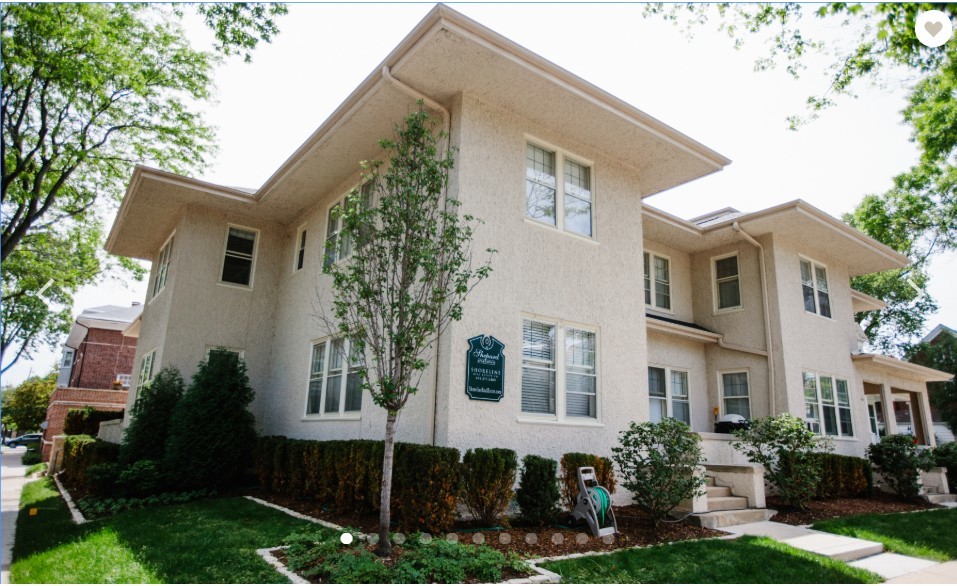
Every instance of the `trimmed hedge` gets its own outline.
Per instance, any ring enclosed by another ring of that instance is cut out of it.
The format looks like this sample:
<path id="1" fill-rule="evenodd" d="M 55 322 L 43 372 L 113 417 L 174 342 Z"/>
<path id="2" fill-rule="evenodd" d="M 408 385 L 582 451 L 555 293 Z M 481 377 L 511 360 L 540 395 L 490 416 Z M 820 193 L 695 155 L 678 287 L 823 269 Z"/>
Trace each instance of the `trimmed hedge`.
<path id="1" fill-rule="evenodd" d="M 322 505 L 360 514 L 378 513 L 384 442 L 369 440 L 341 440 L 325 441 L 297 440 L 278 436 L 260 437 L 255 454 L 256 471 L 261 487 L 276 493 L 313 499 Z M 440 532 L 452 526 L 455 516 L 461 474 L 458 449 L 413 444 L 397 443 L 395 447 L 393 476 L 392 509 L 404 530 Z"/>
<path id="2" fill-rule="evenodd" d="M 68 410 L 65 420 L 63 433 L 69 436 L 78 435 L 85 435 L 96 437 L 99 432 L 99 424 L 104 421 L 109 421 L 123 418 L 125 411 L 103 411 L 97 410 L 92 407 L 87 407 Z"/>
<path id="3" fill-rule="evenodd" d="M 523 459 L 519 488 L 516 492 L 516 499 L 520 508 L 522 519 L 531 524 L 542 526 L 551 522 L 556 518 L 560 511 L 557 505 L 560 497 L 557 475 L 558 463 L 554 460 L 534 455 L 527 455 Z"/>
<path id="4" fill-rule="evenodd" d="M 87 471 L 90 466 L 116 462 L 118 458 L 119 445 L 96 439 L 88 435 L 74 435 L 66 437 L 64 441 L 62 467 L 63 465 L 63 480 L 69 487 L 86 491 L 92 488 L 87 477 Z"/>
<path id="5" fill-rule="evenodd" d="M 946 474 L 950 493 L 957 494 L 957 442 L 950 442 L 939 446 L 934 450 L 934 454 L 936 465 L 947 468 Z"/>
<path id="6" fill-rule="evenodd" d="M 815 455 L 819 459 L 821 466 L 821 478 L 818 484 L 816 497 L 820 499 L 837 498 L 846 498 L 872 495 L 873 479 L 871 463 L 867 459 L 828 453 L 820 453 Z"/>
<path id="7" fill-rule="evenodd" d="M 462 467 L 463 471 L 463 485 L 462 500 L 471 514 L 485 525 L 496 525 L 507 509 L 514 495 L 513 487 L 515 483 L 518 466 L 517 454 L 512 450 L 496 448 L 477 448 L 468 450 L 463 457 Z M 506 517 L 504 523 L 509 524 Z"/>
<path id="8" fill-rule="evenodd" d="M 561 460 L 561 491 L 562 503 L 569 512 L 574 509 L 578 495 L 578 487 L 577 470 L 582 467 L 594 467 L 597 483 L 607 489 L 610 494 L 615 494 L 617 484 L 612 461 L 608 458 L 591 454 L 574 452 L 564 454 Z"/>

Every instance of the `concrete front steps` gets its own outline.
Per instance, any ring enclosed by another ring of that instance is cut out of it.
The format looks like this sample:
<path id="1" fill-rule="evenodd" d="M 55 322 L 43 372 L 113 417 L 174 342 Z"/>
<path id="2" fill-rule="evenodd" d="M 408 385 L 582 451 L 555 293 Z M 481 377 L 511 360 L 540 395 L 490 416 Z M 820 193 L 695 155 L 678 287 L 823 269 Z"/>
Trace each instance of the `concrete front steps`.
<path id="1" fill-rule="evenodd" d="M 927 501 L 934 504 L 957 503 L 957 495 L 953 494 L 927 494 L 923 496 Z"/>
<path id="2" fill-rule="evenodd" d="M 769 509 L 749 509 L 747 498 L 732 495 L 730 487 L 716 485 L 713 477 L 705 477 L 706 484 L 707 512 L 693 514 L 688 518 L 691 522 L 705 528 L 715 529 L 744 524 L 768 521 L 777 512 Z"/>

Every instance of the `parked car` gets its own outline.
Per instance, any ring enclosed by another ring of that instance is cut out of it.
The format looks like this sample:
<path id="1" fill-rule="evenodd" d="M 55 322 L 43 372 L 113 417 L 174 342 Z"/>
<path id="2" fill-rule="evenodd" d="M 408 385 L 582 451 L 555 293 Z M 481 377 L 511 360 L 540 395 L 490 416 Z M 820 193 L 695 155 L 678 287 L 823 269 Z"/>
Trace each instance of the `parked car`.
<path id="1" fill-rule="evenodd" d="M 26 446 L 35 447 L 39 446 L 43 433 L 31 433 L 25 435 L 10 439 L 5 442 L 8 447 L 15 448 L 21 446 Z"/>

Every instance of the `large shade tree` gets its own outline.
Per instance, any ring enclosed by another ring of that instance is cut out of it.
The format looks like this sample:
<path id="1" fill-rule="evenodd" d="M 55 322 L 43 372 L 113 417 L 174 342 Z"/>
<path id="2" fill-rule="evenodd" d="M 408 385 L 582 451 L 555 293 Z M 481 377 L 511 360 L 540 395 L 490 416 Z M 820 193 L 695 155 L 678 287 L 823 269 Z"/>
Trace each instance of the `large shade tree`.
<path id="1" fill-rule="evenodd" d="M 54 343 L 69 327 L 73 293 L 107 273 L 141 279 L 143 268 L 128 259 L 109 259 L 100 252 L 104 215 L 116 208 L 134 163 L 146 163 L 186 175 L 202 168 L 205 158 L 213 151 L 213 133 L 196 108 L 212 96 L 212 71 L 223 55 L 242 54 L 247 60 L 259 40 L 270 40 L 277 30 L 274 18 L 285 12 L 285 5 L 215 4 L 194 6 L 215 33 L 217 52 L 192 48 L 180 25 L 183 5 L 27 3 L 4 3 L 0 8 L 2 27 L 2 100 L 0 116 L 2 131 L 2 238 L 0 244 L 3 283 L 0 367 L 4 370 L 39 347 Z"/>

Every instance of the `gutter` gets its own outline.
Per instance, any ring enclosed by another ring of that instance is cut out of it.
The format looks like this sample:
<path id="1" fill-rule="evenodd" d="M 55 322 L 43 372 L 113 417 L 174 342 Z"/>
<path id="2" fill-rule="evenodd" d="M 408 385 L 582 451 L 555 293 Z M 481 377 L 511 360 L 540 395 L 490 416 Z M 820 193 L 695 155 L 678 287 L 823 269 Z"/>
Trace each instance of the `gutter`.
<path id="1" fill-rule="evenodd" d="M 775 383 L 774 360 L 770 319 L 770 313 L 765 255 L 764 247 L 750 235 L 741 228 L 738 222 L 734 221 L 732 225 L 733 231 L 739 234 L 747 241 L 758 249 L 761 280 L 762 297 L 764 312 L 764 324 L 769 377 L 769 415 L 774 416 L 776 411 L 775 398 Z"/>

